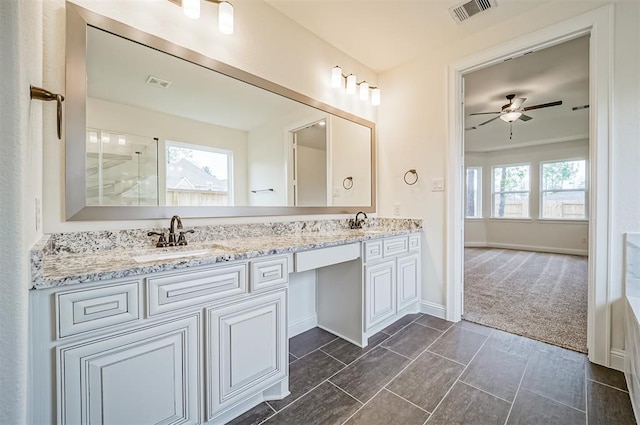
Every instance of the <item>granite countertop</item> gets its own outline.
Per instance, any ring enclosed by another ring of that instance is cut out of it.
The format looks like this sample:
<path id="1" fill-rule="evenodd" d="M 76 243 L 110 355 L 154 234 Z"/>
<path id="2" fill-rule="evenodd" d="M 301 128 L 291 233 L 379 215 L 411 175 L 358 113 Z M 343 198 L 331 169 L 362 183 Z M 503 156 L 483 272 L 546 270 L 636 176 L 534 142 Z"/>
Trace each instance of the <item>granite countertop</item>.
<path id="1" fill-rule="evenodd" d="M 188 246 L 162 248 L 127 246 L 111 249 L 71 249 L 67 246 L 63 249 L 52 249 L 52 243 L 46 237 L 31 250 L 32 289 L 40 289 L 135 276 L 199 266 L 254 258 L 262 256 L 295 252 L 328 247 L 397 235 L 402 235 L 421 231 L 421 224 L 413 221 L 411 225 L 401 226 L 379 226 L 356 230 L 333 228 L 323 231 L 271 234 L 259 234 L 253 237 L 247 236 L 233 237 L 227 234 L 222 238 L 211 241 L 192 241 Z M 87 235 L 76 235 L 77 239 Z"/>

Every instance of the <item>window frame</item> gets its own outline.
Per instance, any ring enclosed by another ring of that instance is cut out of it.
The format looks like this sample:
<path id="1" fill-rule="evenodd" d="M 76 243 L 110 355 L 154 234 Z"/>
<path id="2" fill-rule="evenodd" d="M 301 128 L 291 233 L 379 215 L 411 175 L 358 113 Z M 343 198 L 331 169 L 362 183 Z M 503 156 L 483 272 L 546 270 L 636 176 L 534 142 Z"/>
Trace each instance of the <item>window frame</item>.
<path id="1" fill-rule="evenodd" d="M 205 151 L 220 154 L 226 155 L 227 159 L 227 192 L 228 206 L 234 206 L 235 202 L 234 197 L 234 184 L 233 161 L 233 152 L 232 150 L 209 146 L 190 143 L 171 140 L 165 140 L 164 147 L 164 156 L 165 168 L 168 164 L 168 157 L 167 152 L 168 148 L 173 147 L 188 149 Z M 165 196 L 168 189 L 165 183 Z"/>
<path id="2" fill-rule="evenodd" d="M 558 159 L 539 161 L 539 186 L 538 219 L 541 221 L 553 221 L 572 222 L 589 221 L 589 212 L 588 208 L 589 202 L 589 161 L 587 157 L 581 155 L 581 157 Z M 585 163 L 584 169 L 585 173 L 584 178 L 585 184 L 583 189 L 567 189 L 545 190 L 544 187 L 544 177 L 543 168 L 544 164 L 549 164 L 567 162 L 574 162 L 577 161 L 584 161 Z M 584 208 L 585 214 L 583 218 L 565 218 L 545 217 L 543 216 L 544 204 L 544 192 L 584 192 Z"/>
<path id="3" fill-rule="evenodd" d="M 523 163 L 511 163 L 495 165 L 491 165 L 491 196 L 490 200 L 491 204 L 491 219 L 500 220 L 532 220 L 531 209 L 531 180 L 532 172 L 531 174 L 532 165 L 529 161 Z M 495 191 L 495 170 L 499 168 L 517 167 L 521 167 L 526 166 L 528 170 L 528 190 L 524 191 L 503 191 L 505 192 Z M 495 209 L 495 195 L 500 193 L 509 194 L 528 194 L 528 202 L 527 215 L 523 217 L 497 217 Z"/>
<path id="4" fill-rule="evenodd" d="M 483 208 L 483 166 L 466 166 L 465 169 L 464 182 L 465 180 L 465 197 L 464 201 L 465 213 L 465 220 L 477 220 L 484 219 Z M 476 208 L 477 216 L 467 216 L 466 214 L 468 202 L 467 191 L 468 186 L 467 183 L 468 181 L 467 174 L 470 169 L 477 170 L 477 179 Z"/>

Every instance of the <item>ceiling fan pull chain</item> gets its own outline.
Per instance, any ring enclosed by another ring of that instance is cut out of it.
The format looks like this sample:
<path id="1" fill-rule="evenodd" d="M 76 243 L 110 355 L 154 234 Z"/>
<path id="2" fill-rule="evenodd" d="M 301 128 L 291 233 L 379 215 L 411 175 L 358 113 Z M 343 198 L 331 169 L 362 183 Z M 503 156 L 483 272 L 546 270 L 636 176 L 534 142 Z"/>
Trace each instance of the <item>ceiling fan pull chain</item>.
<path id="1" fill-rule="evenodd" d="M 512 130 L 512 123 L 510 123 L 510 140 L 512 140 L 513 131 Z"/>

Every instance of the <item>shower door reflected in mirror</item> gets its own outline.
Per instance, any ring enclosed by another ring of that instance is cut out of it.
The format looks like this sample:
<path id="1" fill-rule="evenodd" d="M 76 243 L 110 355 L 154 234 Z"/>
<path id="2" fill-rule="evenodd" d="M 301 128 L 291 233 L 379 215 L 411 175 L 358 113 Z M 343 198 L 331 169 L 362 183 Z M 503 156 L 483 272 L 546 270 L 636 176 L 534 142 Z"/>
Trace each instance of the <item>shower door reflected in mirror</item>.
<path id="1" fill-rule="evenodd" d="M 103 129 L 87 128 L 86 155 L 86 196 L 87 204 L 93 206 L 153 206 L 158 205 L 158 140 L 150 137 L 115 132 Z"/>

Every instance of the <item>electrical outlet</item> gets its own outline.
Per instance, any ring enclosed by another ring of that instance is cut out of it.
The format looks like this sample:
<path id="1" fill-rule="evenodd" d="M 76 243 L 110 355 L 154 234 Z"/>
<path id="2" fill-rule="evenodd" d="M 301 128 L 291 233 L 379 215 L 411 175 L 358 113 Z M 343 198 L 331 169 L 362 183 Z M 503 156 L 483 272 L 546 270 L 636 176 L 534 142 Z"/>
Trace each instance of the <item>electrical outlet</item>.
<path id="1" fill-rule="evenodd" d="M 432 191 L 444 191 L 444 178 L 433 178 L 432 181 Z"/>
<path id="2" fill-rule="evenodd" d="M 399 204 L 394 204 L 393 207 L 393 212 L 394 216 L 400 216 L 401 214 L 401 205 Z"/>

